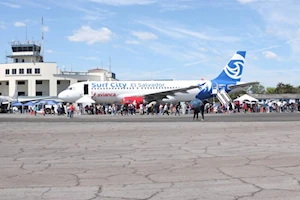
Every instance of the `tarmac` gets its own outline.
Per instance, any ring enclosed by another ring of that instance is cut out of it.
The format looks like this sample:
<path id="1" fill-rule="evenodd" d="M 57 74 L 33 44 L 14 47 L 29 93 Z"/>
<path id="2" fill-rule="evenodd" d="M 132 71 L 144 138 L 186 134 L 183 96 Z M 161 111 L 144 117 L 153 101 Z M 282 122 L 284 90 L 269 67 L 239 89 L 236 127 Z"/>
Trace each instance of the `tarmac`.
<path id="1" fill-rule="evenodd" d="M 266 199 L 279 200 L 300 200 L 300 113 L 257 113 L 241 114 L 209 114 L 205 116 L 205 121 L 192 120 L 192 115 L 176 116 L 95 116 L 75 115 L 73 119 L 69 119 L 64 116 L 34 116 L 27 114 L 0 114 L 0 199 L 7 200 L 152 200 L 258 200 Z"/>

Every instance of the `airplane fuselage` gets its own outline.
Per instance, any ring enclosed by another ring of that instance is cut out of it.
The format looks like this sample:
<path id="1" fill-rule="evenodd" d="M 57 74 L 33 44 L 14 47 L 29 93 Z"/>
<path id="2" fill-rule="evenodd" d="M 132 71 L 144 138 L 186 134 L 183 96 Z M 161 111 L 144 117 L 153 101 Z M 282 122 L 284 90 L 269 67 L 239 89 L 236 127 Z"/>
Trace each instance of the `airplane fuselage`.
<path id="1" fill-rule="evenodd" d="M 123 98 L 128 97 L 142 97 L 150 94 L 161 93 L 167 92 L 171 90 L 179 90 L 182 88 L 186 88 L 194 85 L 198 86 L 197 88 L 176 92 L 174 94 L 165 96 L 160 100 L 164 102 L 178 102 L 189 101 L 195 98 L 206 99 L 212 97 L 212 89 L 215 88 L 221 89 L 224 88 L 228 93 L 227 84 L 220 84 L 220 85 L 216 82 L 208 80 L 181 80 L 177 81 L 103 81 L 93 81 L 82 83 L 73 84 L 69 89 L 64 92 L 64 99 L 69 102 L 75 102 L 84 95 L 88 95 L 97 103 L 103 104 L 104 103 L 118 103 L 122 102 Z M 70 99 L 67 99 L 69 95 Z M 157 98 L 152 100 L 158 100 Z"/>
<path id="2" fill-rule="evenodd" d="M 205 81 L 115 81 L 113 82 L 91 82 L 89 86 L 90 86 L 91 95 L 94 100 L 98 103 L 104 103 L 121 102 L 124 97 L 135 96 L 143 96 L 150 93 L 156 93 L 188 87 L 192 85 L 196 85 L 205 83 Z M 177 92 L 172 95 L 167 95 L 166 98 L 161 99 L 162 101 L 167 102 L 171 102 L 188 101 L 195 98 L 195 97 L 201 90 L 197 88 L 193 88 L 195 89 L 188 90 L 184 92 Z M 207 99 L 211 95 L 207 93 L 202 95 Z"/>
<path id="3" fill-rule="evenodd" d="M 213 92 L 223 90 L 227 92 L 231 91 L 229 86 L 236 85 L 240 81 L 243 69 L 246 52 L 244 51 L 237 51 L 218 76 L 212 80 L 192 80 L 170 81 L 101 81 L 97 82 L 93 81 L 82 82 L 73 84 L 59 94 L 59 98 L 67 102 L 75 102 L 80 98 L 84 96 L 90 96 L 97 103 L 115 103 L 125 101 L 129 98 L 138 97 L 142 99 L 143 97 L 146 102 L 152 101 L 175 102 L 189 101 L 195 98 L 202 99 L 206 99 L 212 97 L 214 93 L 219 95 L 218 98 L 220 98 L 220 93 Z"/>

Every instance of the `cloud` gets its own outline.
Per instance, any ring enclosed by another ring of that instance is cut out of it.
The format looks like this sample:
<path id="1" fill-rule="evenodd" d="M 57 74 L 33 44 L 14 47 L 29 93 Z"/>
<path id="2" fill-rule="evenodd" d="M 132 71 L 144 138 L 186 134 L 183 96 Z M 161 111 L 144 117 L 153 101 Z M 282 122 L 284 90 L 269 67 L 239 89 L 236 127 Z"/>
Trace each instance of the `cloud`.
<path id="1" fill-rule="evenodd" d="M 284 45 L 274 45 L 267 47 L 263 48 L 250 51 L 247 52 L 251 53 L 264 51 L 267 52 L 264 50 L 267 50 L 280 47 Z"/>
<path id="2" fill-rule="evenodd" d="M 121 6 L 138 5 L 146 5 L 151 4 L 156 2 L 153 0 L 89 0 L 92 2 L 104 4 L 115 6 Z"/>
<path id="3" fill-rule="evenodd" d="M 258 0 L 237 0 L 238 2 L 244 4 L 251 3 L 256 1 Z"/>
<path id="4" fill-rule="evenodd" d="M 49 31 L 49 27 L 48 26 L 44 26 L 42 29 L 42 31 L 47 32 Z"/>
<path id="5" fill-rule="evenodd" d="M 263 86 L 268 87 L 275 87 L 279 83 L 277 82 L 289 83 L 295 86 L 299 86 L 299 75 L 300 69 L 296 67 L 283 68 L 277 69 L 266 69 L 256 66 L 258 65 L 253 65 L 250 63 L 248 63 L 247 67 L 248 72 L 242 77 L 244 82 L 253 81 L 259 81 Z M 265 75 L 268 74 L 268 76 Z"/>
<path id="6" fill-rule="evenodd" d="M 270 59 L 278 59 L 278 55 L 271 51 L 263 51 L 263 56 L 264 54 L 265 58 Z"/>
<path id="7" fill-rule="evenodd" d="M 242 38 L 231 36 L 218 36 L 214 35 L 211 33 L 203 33 L 197 32 L 182 28 L 173 28 L 176 27 L 180 27 L 184 25 L 180 24 L 176 24 L 169 22 L 156 22 L 138 21 L 138 23 L 142 24 L 150 28 L 173 38 L 178 39 L 189 39 L 193 38 L 198 40 L 198 39 L 210 41 L 232 42 L 237 42 Z"/>
<path id="8" fill-rule="evenodd" d="M 300 40 L 298 40 L 299 36 L 299 24 L 300 12 L 299 14 L 300 5 L 297 0 L 289 0 L 285 1 L 273 0 L 260 0 L 262 1 L 257 1 L 253 4 L 249 4 L 250 7 L 258 13 L 261 17 L 263 24 L 263 28 L 265 31 L 265 35 L 257 41 L 261 44 L 266 44 L 266 46 L 273 45 L 272 47 L 283 47 L 277 52 L 281 55 L 280 57 L 281 59 L 285 55 L 286 59 L 295 61 L 299 63 L 300 61 L 299 55 L 300 53 Z M 269 43 L 270 39 L 277 41 L 274 46 L 274 43 Z M 282 50 L 285 49 L 285 51 Z"/>
<path id="9" fill-rule="evenodd" d="M 127 44 L 137 45 L 141 43 L 140 42 L 135 40 L 128 40 L 124 42 Z"/>
<path id="10" fill-rule="evenodd" d="M 196 32 L 184 29 L 176 28 L 174 30 L 179 32 L 188 36 L 191 36 L 199 39 L 211 41 L 220 41 L 231 42 L 235 42 L 239 40 L 239 38 L 231 36 L 217 36 L 209 35 L 204 33 Z"/>
<path id="11" fill-rule="evenodd" d="M 90 28 L 92 27 L 86 26 L 82 26 L 81 28 L 75 31 L 74 30 L 74 35 L 70 36 L 68 36 L 68 39 L 73 42 L 85 42 L 90 45 L 91 44 L 93 44 L 97 42 L 107 42 L 111 40 L 111 38 L 113 35 L 112 31 L 105 27 L 103 27 L 97 30 Z"/>
<path id="12" fill-rule="evenodd" d="M 115 13 L 108 10 L 102 9 L 98 7 L 92 8 L 84 8 L 79 6 L 73 5 L 74 6 L 70 8 L 84 13 L 86 15 L 83 18 L 83 20 L 93 21 L 98 20 L 103 20 L 114 15 L 115 15 Z"/>
<path id="13" fill-rule="evenodd" d="M 102 21 L 116 14 L 116 13 L 109 11 L 111 10 L 103 9 L 103 6 L 96 5 L 96 7 L 94 4 L 86 3 L 87 2 L 80 0 L 76 0 L 78 1 L 73 1 L 72 4 L 66 3 L 63 1 L 53 1 L 53 2 L 56 6 L 61 7 L 65 9 L 76 11 L 80 15 L 79 11 L 85 15 L 81 17 L 81 19 L 91 21 L 100 20 Z"/>
<path id="14" fill-rule="evenodd" d="M 155 34 L 148 32 L 133 32 L 132 35 L 137 37 L 141 40 L 154 40 L 158 38 Z"/>
<path id="15" fill-rule="evenodd" d="M 56 52 L 50 49 L 49 49 L 45 51 L 47 52 L 45 53 L 51 53 L 49 54 L 54 53 Z"/>
<path id="16" fill-rule="evenodd" d="M 197 48 L 199 51 L 206 52 L 207 52 L 207 49 L 203 47 L 199 47 Z"/>
<path id="17" fill-rule="evenodd" d="M 183 65 L 185 66 L 189 66 L 196 65 L 202 63 L 204 63 L 210 61 L 209 59 L 205 60 L 201 60 L 190 63 L 187 63 Z"/>
<path id="18" fill-rule="evenodd" d="M 173 30 L 169 28 L 160 28 L 162 27 L 166 27 L 168 23 L 151 22 L 147 21 L 137 21 L 137 22 L 146 26 L 150 28 L 166 35 L 176 39 L 180 38 L 184 38 L 187 36 L 184 36 L 184 35 Z M 156 25 L 157 24 L 159 25 Z"/>
<path id="19" fill-rule="evenodd" d="M 22 1 L 22 3 L 31 7 L 40 8 L 48 10 L 51 9 L 49 6 L 46 6 L 46 2 L 39 1 L 33 0 L 25 0 L 27 1 Z"/>
<path id="20" fill-rule="evenodd" d="M 0 4 L 4 5 L 11 8 L 21 8 L 21 6 L 17 4 L 13 4 L 4 2 L 0 2 Z"/>
<path id="21" fill-rule="evenodd" d="M 2 21 L 0 21 L 0 28 L 2 29 L 6 29 L 5 23 Z"/>
<path id="22" fill-rule="evenodd" d="M 184 2 L 180 2 L 178 3 L 160 3 L 160 6 L 163 8 L 159 11 L 162 12 L 169 11 L 173 11 L 184 10 L 196 8 L 192 5 L 186 5 L 182 3 Z"/>
<path id="23" fill-rule="evenodd" d="M 22 27 L 27 25 L 26 24 L 22 22 L 16 22 L 15 21 L 14 26 L 18 27 Z"/>
<path id="24" fill-rule="evenodd" d="M 189 61 L 197 59 L 206 59 L 206 56 L 198 51 L 191 48 L 187 48 L 177 45 L 171 44 L 167 44 L 156 42 L 153 43 L 148 45 L 149 48 L 153 51 L 159 54 L 168 56 L 178 61 Z"/>

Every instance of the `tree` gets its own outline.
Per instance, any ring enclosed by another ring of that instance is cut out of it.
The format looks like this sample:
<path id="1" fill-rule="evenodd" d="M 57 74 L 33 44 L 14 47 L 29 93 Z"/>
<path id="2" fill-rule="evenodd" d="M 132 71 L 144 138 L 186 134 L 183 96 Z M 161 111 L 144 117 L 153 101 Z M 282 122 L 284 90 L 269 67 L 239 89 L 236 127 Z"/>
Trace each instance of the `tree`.
<path id="1" fill-rule="evenodd" d="M 281 82 L 279 82 L 276 87 L 275 90 L 276 93 L 279 94 L 294 93 L 296 93 L 296 88 L 295 88 L 290 84 L 285 84 Z"/>
<path id="2" fill-rule="evenodd" d="M 265 87 L 263 85 L 259 84 L 255 84 L 255 85 L 250 86 L 249 91 L 249 93 L 256 94 L 264 94 L 265 92 Z"/>
<path id="3" fill-rule="evenodd" d="M 272 87 L 267 87 L 266 90 L 266 94 L 276 94 L 276 88 Z"/>
<path id="4" fill-rule="evenodd" d="M 285 84 L 284 89 L 284 93 L 289 93 L 293 94 L 296 93 L 296 87 L 295 89 L 292 85 L 288 84 Z"/>
<path id="5" fill-rule="evenodd" d="M 299 86 L 295 88 L 295 93 L 300 94 L 300 86 Z"/>
<path id="6" fill-rule="evenodd" d="M 240 96 L 244 94 L 247 94 L 247 91 L 245 90 L 239 90 L 241 91 L 234 92 L 230 92 L 229 95 L 231 99 L 235 99 Z"/>

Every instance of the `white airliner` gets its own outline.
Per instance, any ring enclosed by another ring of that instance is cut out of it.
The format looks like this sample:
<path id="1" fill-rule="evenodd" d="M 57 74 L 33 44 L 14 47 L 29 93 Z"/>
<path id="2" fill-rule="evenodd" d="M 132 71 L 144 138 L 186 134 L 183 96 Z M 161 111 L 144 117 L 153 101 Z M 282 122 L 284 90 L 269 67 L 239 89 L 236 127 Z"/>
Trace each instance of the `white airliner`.
<path id="1" fill-rule="evenodd" d="M 66 102 L 75 102 L 83 96 L 87 96 L 93 99 L 97 103 L 111 103 L 131 102 L 136 101 L 137 103 L 154 101 L 173 102 L 173 103 L 178 102 L 189 101 L 196 98 L 202 99 L 206 99 L 213 96 L 213 89 L 220 91 L 222 90 L 228 92 L 238 87 L 245 87 L 256 83 L 258 82 L 242 83 L 240 81 L 243 70 L 246 52 L 244 51 L 237 51 L 227 65 L 223 69 L 219 76 L 212 80 L 187 80 L 165 81 L 91 81 L 76 83 L 71 85 L 65 90 L 58 95 L 58 98 Z"/>

